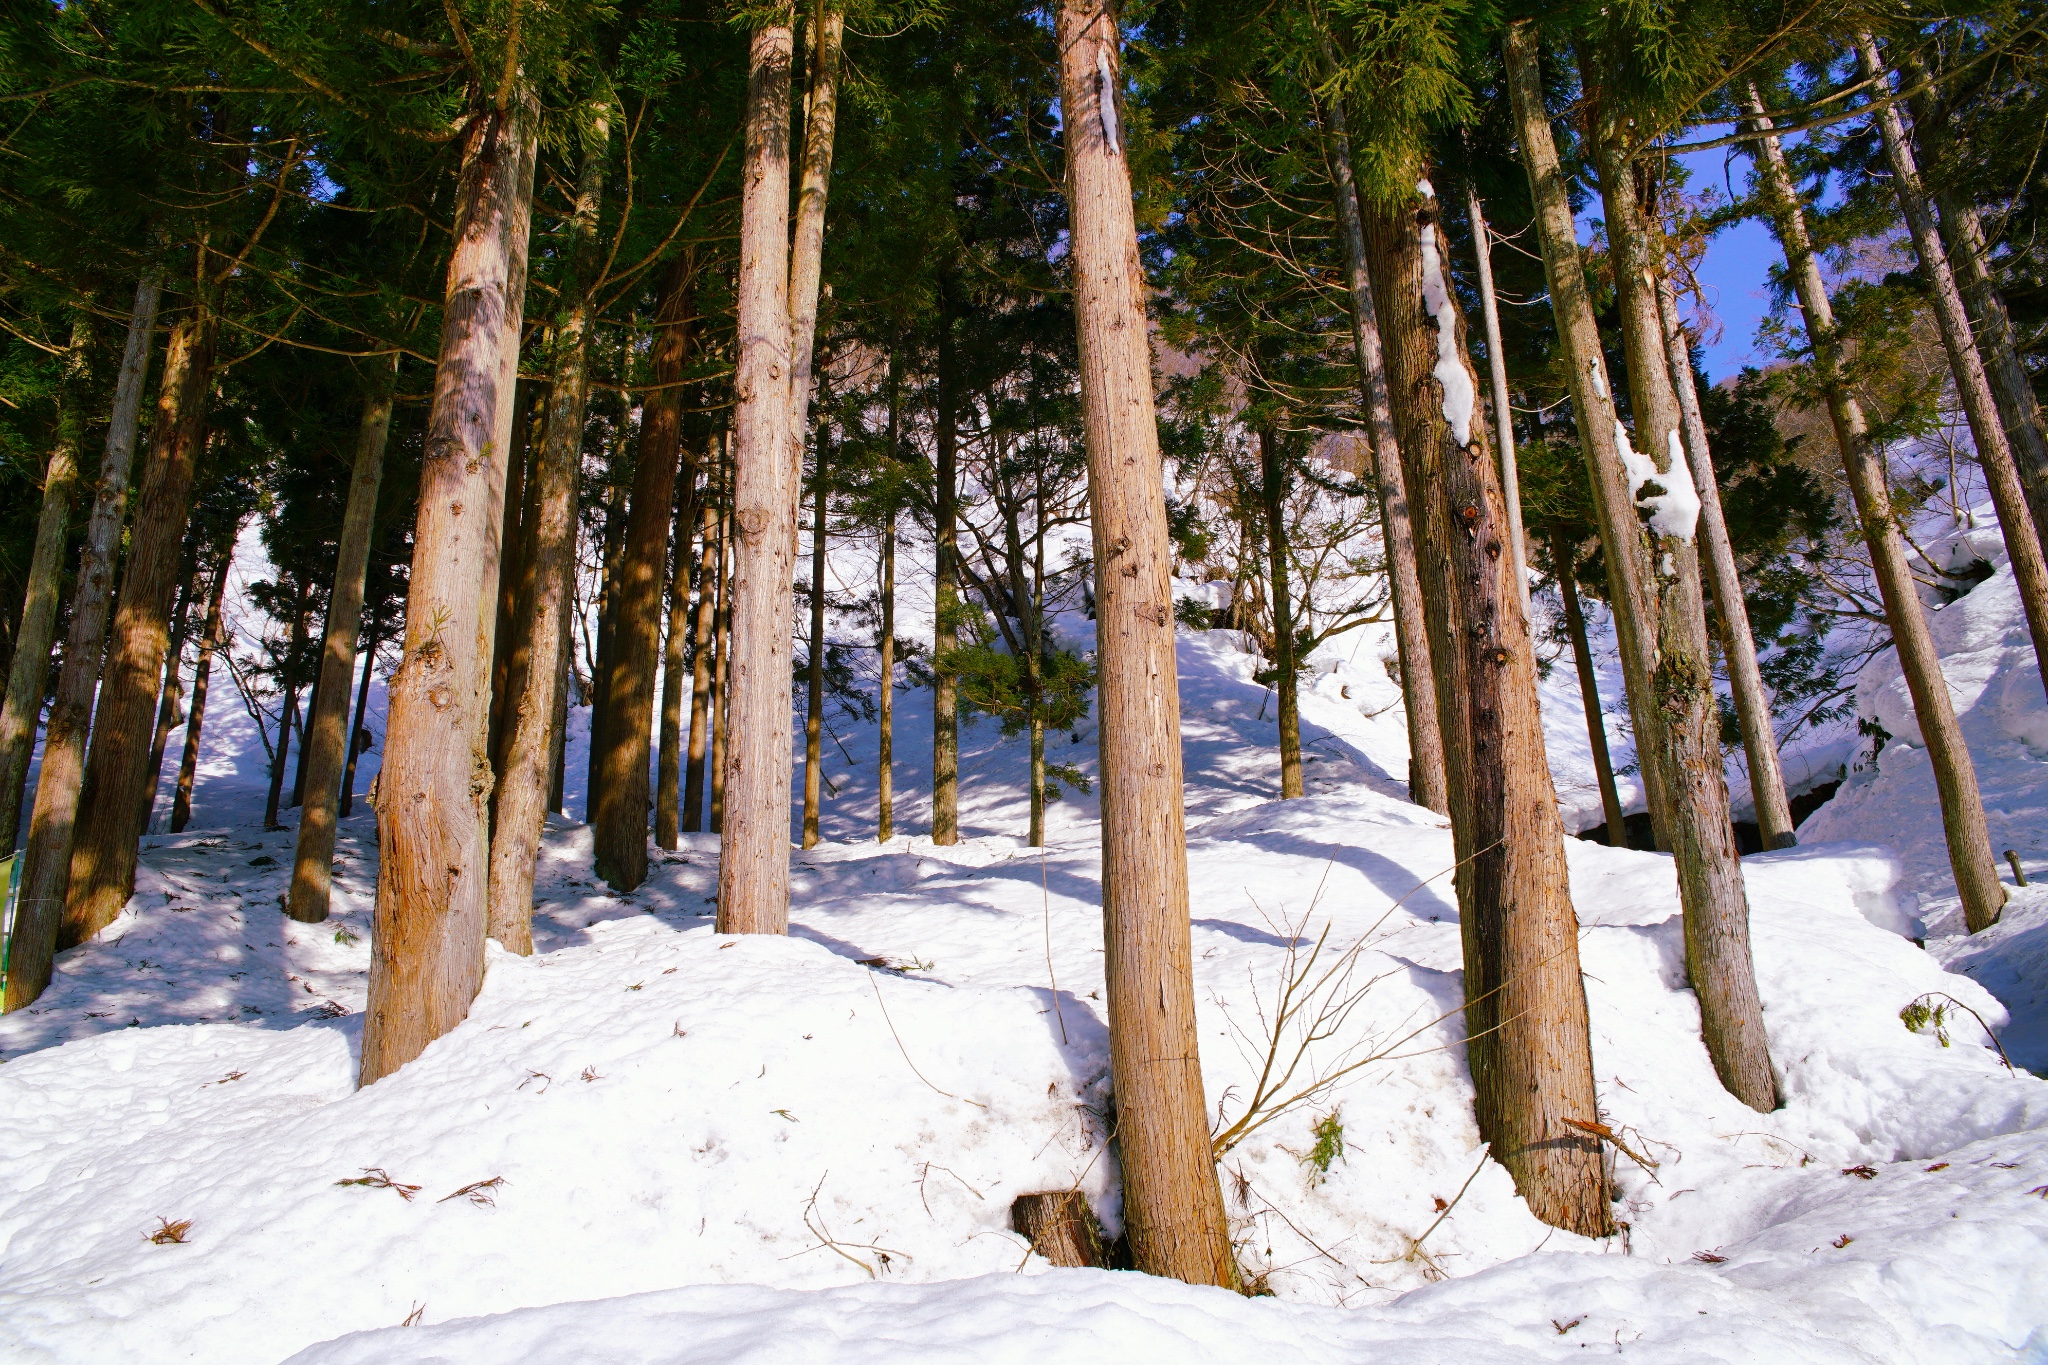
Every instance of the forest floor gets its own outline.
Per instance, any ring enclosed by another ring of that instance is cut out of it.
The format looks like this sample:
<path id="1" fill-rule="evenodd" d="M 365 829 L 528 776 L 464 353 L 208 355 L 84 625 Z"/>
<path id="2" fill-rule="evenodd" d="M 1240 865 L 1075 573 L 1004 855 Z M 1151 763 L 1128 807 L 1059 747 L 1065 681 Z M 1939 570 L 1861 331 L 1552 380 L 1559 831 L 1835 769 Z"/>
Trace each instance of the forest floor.
<path id="1" fill-rule="evenodd" d="M 1119 1272 L 1051 1270 L 1008 1226 L 1017 1194 L 1078 1187 L 1114 1233 L 1120 1213 L 1108 1118 L 1095 803 L 1079 793 L 1055 806 L 1049 849 L 1023 847 L 1023 743 L 978 723 L 964 743 L 963 842 L 934 848 L 919 797 L 900 807 L 909 836 L 872 842 L 873 727 L 837 718 L 824 847 L 796 855 L 789 938 L 721 938 L 711 929 L 717 841 L 693 834 L 630 896 L 595 883 L 587 827 L 551 824 L 541 866 L 534 957 L 497 951 L 469 1019 L 396 1076 L 354 1090 L 376 868 L 372 817 L 344 823 L 332 920 L 299 926 L 279 915 L 293 835 L 261 830 L 246 733 L 227 723 L 193 829 L 148 839 L 134 901 L 100 939 L 62 956 L 51 992 L 0 1030 L 0 1356 L 10 1362 L 489 1362 L 1321 1361 L 1528 1362 L 1613 1353 L 1647 1361 L 2048 1361 L 2048 1088 L 2039 995 L 2048 901 L 2023 891 L 1992 940 L 1946 937 L 1940 873 L 1922 845 L 1938 819 L 1899 740 L 1850 781 L 1797 849 L 1745 859 L 1758 975 L 1785 1106 L 1758 1115 L 1718 1086 L 1699 1040 L 1669 858 L 1568 840 L 1601 1112 L 1629 1149 L 1614 1156 L 1621 1236 L 1583 1240 L 1536 1222 L 1477 1139 L 1462 1040 L 1459 930 L 1445 822 L 1402 798 L 1398 696 L 1371 652 L 1324 666 L 1304 704 L 1311 794 L 1278 803 L 1269 699 L 1229 634 L 1181 638 L 1195 963 L 1207 1100 L 1225 1126 L 1244 1114 L 1269 1051 L 1314 1090 L 1229 1151 L 1220 1167 L 1241 1263 L 1272 1295 L 1256 1299 Z M 2038 850 L 2048 828 L 2018 796 L 2036 763 L 2024 739 L 1997 738 L 2048 706 L 2018 687 L 1995 587 L 1956 652 L 2005 650 L 1984 665 L 1982 748 L 1987 790 Z M 1309 1009 L 1274 1041 L 1274 1000 L 1317 951 Z M 903 691 L 899 755 L 926 752 L 926 693 Z M 1909 1031 L 1899 1012 L 1914 1001 L 1947 1006 L 1939 1030 Z M 1056 742 L 1053 759 L 1093 769 L 1087 727 Z M 1299 1056 L 1300 1024 L 1342 1016 L 1331 1035 Z M 2005 1065 L 1979 1021 L 2003 1031 L 2020 1067 Z"/>

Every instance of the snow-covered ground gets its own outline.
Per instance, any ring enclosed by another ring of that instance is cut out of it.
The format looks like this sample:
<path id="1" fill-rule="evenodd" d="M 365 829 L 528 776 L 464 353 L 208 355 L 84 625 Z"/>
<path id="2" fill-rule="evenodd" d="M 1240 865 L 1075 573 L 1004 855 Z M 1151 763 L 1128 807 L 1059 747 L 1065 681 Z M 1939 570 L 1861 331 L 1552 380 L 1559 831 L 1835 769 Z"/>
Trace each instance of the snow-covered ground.
<path id="1" fill-rule="evenodd" d="M 291 834 L 257 829 L 261 761 L 231 723 L 214 736 L 192 829 L 150 839 L 129 911 L 96 941 L 66 955 L 39 1006 L 0 1021 L 0 1359 L 20 1362 L 1411 1361 L 1581 1360 L 1589 1349 L 1653 1361 L 2048 1361 L 2048 1083 L 2007 1069 L 1969 1012 L 1915 1034 L 1899 1012 L 1953 1000 L 2004 1033 L 2008 1049 L 2039 1034 L 2048 924 L 2023 895 L 2004 925 L 1924 952 L 1899 930 L 1940 912 L 1932 801 L 1898 741 L 1807 826 L 1801 848 L 1746 860 L 1760 985 L 1786 1105 L 1761 1116 L 1716 1084 L 1698 1037 L 1669 859 L 1573 841 L 1569 845 L 1603 1119 L 1628 1139 L 1614 1183 L 1626 1232 L 1606 1243 L 1555 1232 L 1535 1220 L 1485 1155 L 1472 1120 L 1460 1016 L 1460 944 L 1444 824 L 1405 800 L 1400 708 L 1372 629 L 1333 642 L 1303 700 L 1308 798 L 1281 804 L 1268 691 L 1251 680 L 1258 662 L 1227 632 L 1184 634 L 1180 645 L 1198 1001 L 1208 1102 L 1226 1123 L 1252 1093 L 1275 993 L 1328 929 L 1321 961 L 1343 960 L 1325 998 L 1361 994 L 1343 1029 L 1309 1052 L 1300 1075 L 1360 1064 L 1253 1134 L 1223 1159 L 1224 1191 L 1242 1263 L 1272 1297 L 1249 1299 L 1125 1272 L 1052 1271 L 1009 1226 L 1010 1201 L 1025 1191 L 1079 1188 L 1114 1232 L 1119 1218 L 1114 1152 L 1107 1145 L 1098 835 L 1092 797 L 1070 793 L 1051 815 L 1051 847 L 1024 848 L 1024 741 L 971 725 L 962 746 L 964 839 L 951 849 L 925 838 L 929 695 L 899 691 L 900 838 L 874 843 L 874 728 L 836 714 L 827 744 L 826 844 L 797 858 L 788 940 L 720 938 L 710 929 L 717 841 L 689 835 L 629 897 L 590 874 L 590 832 L 573 820 L 550 826 L 531 959 L 498 953 L 468 1022 L 374 1088 L 353 1090 L 375 877 L 374 827 L 366 811 L 344 823 L 333 920 L 317 927 L 279 915 Z M 1989 652 L 1974 725 L 2048 712 L 1993 579 L 1960 603 L 1985 619 L 1944 643 Z M 1545 683 L 1561 790 L 1584 751 L 1569 660 Z M 1973 730 L 1989 793 L 2020 792 L 2032 732 Z M 1093 773 L 1093 723 L 1054 738 L 1052 758 Z M 1343 1150 L 1323 1171 L 1309 1160 L 1318 1123 L 1341 1124 Z M 2002 806 L 2015 840 L 2048 826 L 2015 796 Z M 580 814 L 581 756 L 572 750 L 570 810 Z"/>

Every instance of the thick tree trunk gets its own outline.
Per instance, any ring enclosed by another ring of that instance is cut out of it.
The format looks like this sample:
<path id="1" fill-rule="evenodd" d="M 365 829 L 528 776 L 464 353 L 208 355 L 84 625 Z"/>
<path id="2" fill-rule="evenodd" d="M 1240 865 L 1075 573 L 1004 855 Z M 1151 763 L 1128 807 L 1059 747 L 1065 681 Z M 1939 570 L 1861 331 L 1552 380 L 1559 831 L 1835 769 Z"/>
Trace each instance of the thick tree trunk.
<path id="1" fill-rule="evenodd" d="M 714 833 L 723 833 L 730 690 L 732 602 L 732 513 L 728 510 L 720 519 L 717 599 L 714 628 L 713 723 L 709 830 Z"/>
<path id="2" fill-rule="evenodd" d="M 1613 1229 L 1600 1150 L 1566 1120 L 1591 1122 L 1597 1113 L 1587 1012 L 1559 818 L 1542 736 L 1532 639 L 1515 583 L 1505 506 L 1483 423 L 1475 421 L 1477 391 L 1433 196 L 1368 211 L 1365 230 L 1408 486 L 1417 491 L 1419 567 L 1444 734 L 1463 949 L 1466 1035 L 1479 1131 L 1539 1219 L 1586 1235 L 1605 1236 Z"/>
<path id="3" fill-rule="evenodd" d="M 1667 851 L 1671 845 L 1669 800 L 1658 746 L 1649 741 L 1659 723 L 1654 702 L 1656 600 L 1649 552 L 1618 450 L 1614 410 L 1594 312 L 1579 257 L 1573 214 L 1546 109 L 1537 68 L 1537 37 L 1531 24 L 1511 24 L 1504 45 L 1517 136 L 1531 188 L 1552 309 L 1570 367 L 1572 404 L 1589 477 L 1609 583 L 1608 600 L 1615 616 L 1627 699 L 1638 744 L 1638 760 L 1657 848 Z"/>
<path id="4" fill-rule="evenodd" d="M 1934 213 L 1897 105 L 1888 103 L 1874 116 L 1894 179 L 1893 185 L 1932 296 L 1933 308 L 1956 387 L 1999 519 L 2013 574 L 2027 619 L 2044 688 L 2048 688 L 2048 564 L 2041 532 L 2030 512 L 2014 454 L 1959 289 L 1934 221 Z M 1854 40 L 1865 73 L 1889 90 L 1889 79 L 1873 38 L 1860 32 Z"/>
<path id="5" fill-rule="evenodd" d="M 950 280 L 940 281 L 934 433 L 935 463 L 935 567 L 933 659 L 934 693 L 932 835 L 935 845 L 948 846 L 958 842 L 958 757 L 959 753 L 958 682 L 949 659 L 957 646 L 960 588 L 957 512 L 958 379 Z"/>
<path id="6" fill-rule="evenodd" d="M 1613 1229 L 1600 1150 L 1565 1120 L 1590 1121 L 1596 1109 L 1588 1022 L 1556 800 L 1544 751 L 1531 636 L 1515 582 L 1505 505 L 1482 423 L 1474 423 L 1476 388 L 1434 198 L 1422 198 L 1368 215 L 1367 234 L 1386 338 L 1388 370 L 1409 486 L 1419 491 L 1419 562 L 1444 732 L 1465 966 L 1465 1016 L 1479 1130 L 1540 1219 L 1587 1235 L 1604 1236 Z"/>
<path id="7" fill-rule="evenodd" d="M 1395 618 L 1395 631 L 1410 749 L 1410 799 L 1441 814 L 1447 810 L 1441 728 L 1435 712 L 1435 687 L 1416 571 L 1412 521 L 1391 410 L 1378 323 L 1366 266 L 1358 197 L 1344 107 L 1341 100 L 1329 105 L 1328 116 L 1333 137 L 1331 156 L 1340 234 L 1344 248 L 1362 403 L 1378 488 L 1385 560 Z"/>
<path id="8" fill-rule="evenodd" d="M 44 697 L 54 642 L 71 506 L 77 491 L 92 338 L 92 314 L 87 307 L 74 309 L 72 332 L 58 389 L 56 431 L 45 473 L 41 509 L 27 575 L 27 589 L 16 633 L 4 700 L 0 700 L 0 860 L 14 854 L 19 829 L 22 798 Z"/>
<path id="9" fill-rule="evenodd" d="M 1265 521 L 1275 646 L 1271 662 L 1275 673 L 1282 800 L 1304 796 L 1298 701 L 1298 667 L 1290 576 L 1290 547 L 1286 520 L 1288 489 L 1286 458 L 1274 433 L 1261 428 L 1257 434 L 1261 471 L 1260 491 Z"/>
<path id="10" fill-rule="evenodd" d="M 192 486 L 205 446 L 215 324 L 215 283 L 207 278 L 207 252 L 199 252 L 193 312 L 174 329 L 171 345 L 177 348 L 182 332 L 187 351 L 174 362 L 179 387 L 162 395 L 128 540 L 127 560 L 107 645 L 69 872 L 59 949 L 89 939 L 118 915 L 131 894 L 140 836 L 141 795 L 168 639 L 169 613 L 180 574 Z M 166 381 L 172 378 L 174 361 L 166 358 Z M 51 775 L 46 754 L 43 781 Z"/>
<path id="11" fill-rule="evenodd" d="M 601 212 L 608 145 L 608 106 L 601 103 L 590 109 L 553 335 L 552 380 L 548 390 L 546 421 L 533 476 L 530 595 L 523 610 L 526 657 L 518 696 L 508 703 L 503 755 L 494 792 L 496 822 L 490 853 L 487 934 L 512 953 L 531 954 L 532 885 L 547 808 L 559 810 L 570 651 L 569 619 L 575 600 L 578 499 L 588 387 L 595 239 Z"/>
<path id="12" fill-rule="evenodd" d="M 1702 556 L 1711 588 L 1737 716 L 1744 743 L 1753 800 L 1763 844 L 1768 851 L 1797 845 L 1783 780 L 1769 698 L 1765 689 L 1738 569 L 1733 552 L 1696 387 L 1687 335 L 1678 320 L 1676 297 L 1668 273 L 1659 268 L 1657 293 L 1662 329 L 1692 472 L 1701 504 L 1701 529 L 1706 553 Z"/>
<path id="13" fill-rule="evenodd" d="M 365 636 L 362 647 L 363 666 L 355 698 L 352 724 L 348 727 L 347 754 L 338 795 L 337 818 L 347 818 L 352 812 L 354 787 L 360 754 L 364 751 L 362 740 L 366 723 L 367 708 L 375 667 L 379 641 L 374 624 Z"/>
<path id="14" fill-rule="evenodd" d="M 280 672 L 285 696 L 280 711 L 276 742 L 273 748 L 271 770 L 263 826 L 266 831 L 281 829 L 279 822 L 284 775 L 291 747 L 291 740 L 298 714 L 299 686 L 298 665 L 305 646 L 307 617 L 310 611 L 307 591 L 301 587 L 296 593 L 294 611 Z"/>
<path id="15" fill-rule="evenodd" d="M 1475 183 L 1466 179 L 1467 209 L 1475 244 L 1483 322 L 1487 341 L 1498 463 L 1519 590 L 1526 616 L 1529 608 L 1526 541 L 1519 490 L 1519 478 L 1505 356 L 1491 262 L 1492 236 Z"/>
<path id="16" fill-rule="evenodd" d="M 734 419 L 734 558 L 727 742 L 717 925 L 720 933 L 787 933 L 789 898 L 791 749 L 792 577 L 800 489 L 791 418 L 791 325 L 788 253 L 789 120 L 791 33 L 787 13 L 755 29 L 751 46 L 746 118 L 737 314 L 736 409 Z"/>
<path id="17" fill-rule="evenodd" d="M 1238 1280 L 1208 1133 L 1192 979 L 1170 538 L 1167 526 L 1130 178 L 1119 131 L 1120 38 L 1113 17 L 1085 0 L 1062 0 L 1057 26 L 1071 250 L 1096 568 L 1106 992 L 1127 1236 L 1137 1269 L 1198 1284 L 1234 1286 Z"/>
<path id="18" fill-rule="evenodd" d="M 377 806 L 380 865 L 360 1074 L 365 1085 L 392 1073 L 463 1019 L 482 981 L 488 886 L 489 714 L 504 497 L 523 312 L 538 110 L 530 93 L 520 87 L 505 110 L 473 109 L 457 193 L 439 358 L 425 442 L 401 665 L 390 686 L 390 710 Z"/>
<path id="19" fill-rule="evenodd" d="M 811 72 L 803 113 L 805 133 L 790 265 L 789 299 L 791 336 L 790 431 L 799 470 L 812 397 L 815 343 L 827 203 L 835 148 L 836 112 L 844 22 L 843 11 L 818 3 L 811 31 Z"/>
<path id="20" fill-rule="evenodd" d="M 673 560 L 668 588 L 668 615 L 663 657 L 660 731 L 655 800 L 655 838 L 658 846 L 669 851 L 678 848 L 680 834 L 684 699 L 690 683 L 688 653 L 691 617 L 691 589 L 695 559 L 693 552 L 698 495 L 695 462 L 691 462 L 689 486 L 679 489 L 673 534 Z"/>
<path id="21" fill-rule="evenodd" d="M 603 749 L 592 765 L 598 784 L 592 796 L 596 872 L 616 891 L 632 891 L 645 880 L 648 864 L 649 768 L 668 541 L 682 449 L 682 378 L 694 331 L 695 255 L 685 252 L 672 263 L 661 289 L 660 324 L 651 355 L 654 390 L 645 404 L 633 490 L 616 581 L 609 596 L 614 626 L 604 697 Z"/>
<path id="22" fill-rule="evenodd" d="M 181 833 L 189 823 L 212 659 L 223 643 L 224 633 L 223 607 L 231 564 L 233 539 L 229 538 L 230 553 L 222 558 L 215 572 L 209 595 L 204 632 L 195 663 L 191 705 L 185 724 L 185 734 L 169 827 L 171 834 Z"/>
<path id="23" fill-rule="evenodd" d="M 1626 459 L 1638 510 L 1655 514 L 1637 521 L 1651 558 L 1653 616 L 1642 623 L 1653 631 L 1655 728 L 1649 732 L 1668 786 L 1669 832 L 1683 908 L 1688 973 L 1700 1006 L 1704 1041 L 1724 1087 L 1752 1108 L 1767 1113 L 1780 1103 L 1750 950 L 1749 909 L 1730 816 L 1698 553 L 1694 540 L 1701 502 L 1686 456 L 1669 361 L 1668 339 L 1655 281 L 1660 265 L 1636 187 L 1636 169 L 1623 154 L 1635 126 L 1595 111 L 1594 153 L 1600 173 L 1636 431 L 1643 455 Z M 1710 462 L 1702 448 L 1697 463 Z"/>
<path id="24" fill-rule="evenodd" d="M 1551 547 L 1573 652 L 1586 724 L 1602 802 L 1609 848 L 1629 847 L 1624 810 L 1620 800 L 1607 741 L 1602 704 L 1576 580 L 1575 550 L 1561 536 L 1552 540 Z"/>
<path id="25" fill-rule="evenodd" d="M 691 833 L 704 830 L 704 778 L 712 696 L 712 670 L 719 561 L 716 529 L 719 516 L 708 492 L 700 517 L 701 550 L 698 556 L 691 664 L 691 697 L 688 748 L 683 780 L 682 829 Z"/>
<path id="26" fill-rule="evenodd" d="M 1842 345 L 1793 178 L 1759 93 L 1752 84 L 1745 95 L 1748 130 L 1756 139 L 1755 161 L 1770 214 L 1801 309 L 1815 364 L 1899 658 L 1937 785 L 1950 861 L 1969 930 L 1974 933 L 1997 922 L 2006 894 L 1997 873 L 1973 762 L 1962 737 L 1910 566 L 1908 549 L 1891 505 L 1888 478 L 1869 438 L 1866 420 L 1842 372 Z"/>
<path id="27" fill-rule="evenodd" d="M 817 464 L 814 485 L 813 541 L 811 559 L 811 578 L 802 843 L 807 850 L 818 844 L 822 780 L 822 732 L 825 684 L 824 661 L 825 635 L 825 583 L 828 507 L 826 455 L 827 445 L 822 432 L 817 443 Z"/>
<path id="28" fill-rule="evenodd" d="M 339 543 L 316 701 L 309 719 L 303 755 L 308 774 L 307 793 L 299 823 L 287 914 L 298 922 L 320 922 L 328 916 L 340 782 L 354 752 L 353 733 L 347 726 L 369 557 L 390 424 L 397 360 L 395 354 L 388 363 L 375 364 L 367 380 L 351 482 Z"/>

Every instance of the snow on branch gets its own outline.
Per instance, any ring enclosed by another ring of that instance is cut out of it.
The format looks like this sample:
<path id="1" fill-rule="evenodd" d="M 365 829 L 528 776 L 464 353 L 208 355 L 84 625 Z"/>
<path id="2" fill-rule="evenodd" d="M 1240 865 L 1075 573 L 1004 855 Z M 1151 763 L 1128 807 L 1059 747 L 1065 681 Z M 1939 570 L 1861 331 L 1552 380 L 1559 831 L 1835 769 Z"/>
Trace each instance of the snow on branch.
<path id="1" fill-rule="evenodd" d="M 1660 473 L 1653 458 L 1633 451 L 1626 428 L 1616 419 L 1615 430 L 1616 446 L 1630 478 L 1632 497 L 1639 508 L 1650 511 L 1649 525 L 1657 535 L 1691 541 L 1702 505 L 1677 430 L 1668 432 L 1669 471 Z"/>

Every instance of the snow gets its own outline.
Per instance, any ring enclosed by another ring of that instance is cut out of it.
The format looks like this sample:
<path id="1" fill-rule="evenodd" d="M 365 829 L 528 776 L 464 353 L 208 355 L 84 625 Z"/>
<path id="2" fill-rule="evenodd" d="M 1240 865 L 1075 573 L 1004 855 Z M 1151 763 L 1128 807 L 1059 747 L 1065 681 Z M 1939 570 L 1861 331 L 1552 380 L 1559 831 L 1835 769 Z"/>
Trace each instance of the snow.
<path id="1" fill-rule="evenodd" d="M 1630 480 L 1632 498 L 1638 508 L 1650 511 L 1648 524 L 1658 536 L 1690 542 L 1702 506 L 1676 429 L 1668 433 L 1668 469 L 1660 472 L 1653 457 L 1635 452 L 1625 425 L 1615 420 L 1615 444 Z M 1661 561 L 1663 574 L 1668 577 L 1673 572 L 1671 558 L 1667 553 Z M 1651 487 L 1659 490 L 1653 494 L 1644 492 Z"/>
<path id="2" fill-rule="evenodd" d="M 1116 110 L 1116 84 L 1106 48 L 1097 47 L 1098 97 L 1105 143 L 1111 155 L 1118 154 L 1120 150 L 1118 120 Z"/>
<path id="3" fill-rule="evenodd" d="M 1454 302 L 1445 277 L 1434 224 L 1424 224 L 1420 230 L 1424 301 L 1425 308 L 1437 322 L 1439 358 L 1432 372 L 1444 390 L 1441 411 L 1460 447 L 1470 445 L 1475 396 L 1473 380 L 1462 359 L 1458 345 Z"/>
<path id="4" fill-rule="evenodd" d="M 1602 365 L 1598 358 L 1588 360 L 1589 377 L 1596 394 L 1605 401 L 1610 396 Z"/>

